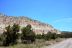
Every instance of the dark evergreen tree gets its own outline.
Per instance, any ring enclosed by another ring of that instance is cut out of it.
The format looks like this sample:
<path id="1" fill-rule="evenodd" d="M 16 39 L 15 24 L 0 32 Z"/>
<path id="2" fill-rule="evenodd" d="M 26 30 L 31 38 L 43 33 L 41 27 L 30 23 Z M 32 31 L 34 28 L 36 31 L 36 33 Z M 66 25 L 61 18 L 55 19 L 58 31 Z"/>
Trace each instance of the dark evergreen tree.
<path id="1" fill-rule="evenodd" d="M 12 31 L 10 25 L 5 28 L 7 30 L 3 33 L 5 37 L 5 38 L 3 42 L 4 47 L 5 46 L 8 46 L 11 42 L 11 33 Z"/>
<path id="2" fill-rule="evenodd" d="M 36 39 L 43 39 L 42 35 L 41 34 L 37 34 L 36 37 Z"/>
<path id="3" fill-rule="evenodd" d="M 4 42 L 3 40 L 3 45 L 6 46 L 12 45 L 15 44 L 18 37 L 17 34 L 19 30 L 19 25 L 15 24 L 11 27 L 10 25 L 6 27 L 6 31 L 3 33 L 5 37 Z"/>
<path id="4" fill-rule="evenodd" d="M 35 34 L 32 29 L 31 25 L 27 25 L 27 26 L 22 28 L 22 37 L 21 38 L 23 43 L 25 43 L 26 40 L 26 44 L 27 43 L 35 41 Z"/>
<path id="5" fill-rule="evenodd" d="M 18 38 L 18 34 L 20 27 L 18 24 L 14 24 L 12 27 L 12 34 L 11 32 L 12 36 L 12 40 L 11 40 L 13 44 L 17 42 L 16 41 Z"/>

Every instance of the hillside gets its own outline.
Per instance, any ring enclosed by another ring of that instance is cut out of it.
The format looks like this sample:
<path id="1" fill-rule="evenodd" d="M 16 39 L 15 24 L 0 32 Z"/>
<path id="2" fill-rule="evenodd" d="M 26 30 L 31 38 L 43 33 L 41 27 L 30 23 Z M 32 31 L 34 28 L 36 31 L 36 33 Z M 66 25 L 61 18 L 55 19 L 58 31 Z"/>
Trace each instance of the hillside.
<path id="1" fill-rule="evenodd" d="M 43 23 L 39 21 L 31 19 L 27 17 L 23 16 L 16 17 L 12 16 L 8 16 L 4 14 L 0 13 L 0 33 L 2 33 L 4 31 L 5 27 L 9 25 L 13 25 L 15 23 L 20 25 L 21 27 L 21 28 L 27 25 L 27 24 L 31 24 L 32 26 L 33 31 L 37 34 L 40 34 L 45 33 L 45 34 L 50 31 L 50 32 L 59 34 L 61 32 L 57 30 L 50 25 L 48 24 Z"/>

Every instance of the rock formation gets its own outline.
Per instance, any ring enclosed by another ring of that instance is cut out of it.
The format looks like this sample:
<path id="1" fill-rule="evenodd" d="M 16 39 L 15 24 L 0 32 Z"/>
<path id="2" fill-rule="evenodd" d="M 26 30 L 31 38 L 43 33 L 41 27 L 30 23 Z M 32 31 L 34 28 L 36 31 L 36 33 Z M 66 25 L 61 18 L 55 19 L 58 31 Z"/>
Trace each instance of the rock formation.
<path id="1" fill-rule="evenodd" d="M 13 25 L 15 23 L 20 25 L 21 27 L 21 28 L 27 25 L 27 24 L 31 24 L 32 26 L 33 31 L 37 34 L 43 34 L 41 33 L 47 34 L 45 33 L 50 32 L 60 34 L 60 31 L 57 30 L 51 26 L 51 25 L 40 22 L 41 21 L 34 20 L 24 16 L 14 17 L 16 16 L 8 16 L 0 13 L 0 33 L 4 33 L 3 32 L 6 26 L 11 25 Z"/>

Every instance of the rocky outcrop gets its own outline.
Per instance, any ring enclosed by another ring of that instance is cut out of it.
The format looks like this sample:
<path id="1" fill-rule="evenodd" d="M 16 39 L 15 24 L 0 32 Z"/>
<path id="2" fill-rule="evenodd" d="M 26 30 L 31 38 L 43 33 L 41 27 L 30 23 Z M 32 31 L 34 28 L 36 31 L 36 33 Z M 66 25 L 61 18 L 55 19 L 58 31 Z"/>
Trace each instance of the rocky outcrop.
<path id="1" fill-rule="evenodd" d="M 50 32 L 59 34 L 61 32 L 57 30 L 52 27 L 51 25 L 43 23 L 39 21 L 30 19 L 30 18 L 22 16 L 16 17 L 12 16 L 8 16 L 0 13 L 0 33 L 2 33 L 4 31 L 5 27 L 9 25 L 13 25 L 15 23 L 20 25 L 21 27 L 21 28 L 27 25 L 27 24 L 31 24 L 32 26 L 33 31 L 37 34 L 40 34 L 45 33 L 45 34 L 50 31 Z"/>

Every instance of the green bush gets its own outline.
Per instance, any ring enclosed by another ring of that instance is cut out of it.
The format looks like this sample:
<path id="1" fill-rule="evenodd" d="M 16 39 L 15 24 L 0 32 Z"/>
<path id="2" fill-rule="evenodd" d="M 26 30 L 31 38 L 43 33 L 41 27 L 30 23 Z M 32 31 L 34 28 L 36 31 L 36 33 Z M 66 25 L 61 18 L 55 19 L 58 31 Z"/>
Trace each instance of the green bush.
<path id="1" fill-rule="evenodd" d="M 3 42 L 3 45 L 6 46 L 12 45 L 15 44 L 18 37 L 17 34 L 19 30 L 20 26 L 19 28 L 19 25 L 15 24 L 11 27 L 10 25 L 6 27 L 6 31 L 2 34 L 6 37 L 5 38 Z"/>
<path id="2" fill-rule="evenodd" d="M 57 38 L 57 34 L 55 33 L 48 32 L 46 35 L 46 40 L 55 39 Z"/>
<path id="3" fill-rule="evenodd" d="M 36 38 L 39 39 L 43 39 L 47 40 L 56 39 L 57 38 L 57 34 L 55 33 L 48 32 L 47 34 L 42 33 L 42 35 L 40 34 L 36 35 Z"/>
<path id="4" fill-rule="evenodd" d="M 21 39 L 23 43 L 30 43 L 34 41 L 35 41 L 35 34 L 31 28 L 31 25 L 27 25 L 26 27 L 23 27 L 21 31 L 22 31 L 22 34 Z"/>
<path id="5" fill-rule="evenodd" d="M 37 34 L 36 37 L 36 39 L 42 39 L 43 38 L 41 34 Z"/>

